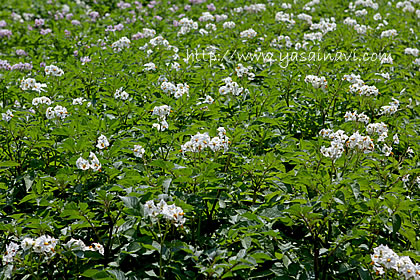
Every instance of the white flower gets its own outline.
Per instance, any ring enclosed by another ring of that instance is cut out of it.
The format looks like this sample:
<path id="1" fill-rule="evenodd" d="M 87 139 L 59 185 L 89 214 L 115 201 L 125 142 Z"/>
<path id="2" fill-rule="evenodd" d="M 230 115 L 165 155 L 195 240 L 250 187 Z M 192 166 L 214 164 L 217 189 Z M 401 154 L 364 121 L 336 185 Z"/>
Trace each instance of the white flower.
<path id="1" fill-rule="evenodd" d="M 84 159 L 81 157 L 80 156 L 76 162 L 76 165 L 78 169 L 85 170 L 89 169 L 90 167 L 89 161 L 85 159 Z"/>
<path id="2" fill-rule="evenodd" d="M 144 64 L 144 68 L 145 66 L 144 70 L 147 71 L 153 71 L 157 69 L 157 66 L 152 62 Z"/>
<path id="3" fill-rule="evenodd" d="M 241 64 L 237 64 L 239 65 L 235 68 L 235 71 L 238 77 L 248 76 L 248 80 L 253 80 L 255 76 L 256 75 L 249 71 L 253 69 L 252 68 L 251 66 L 247 67 L 245 67 Z"/>
<path id="4" fill-rule="evenodd" d="M 161 125 L 158 123 L 154 123 L 153 122 L 152 127 L 158 129 L 156 130 L 161 131 Z"/>
<path id="5" fill-rule="evenodd" d="M 102 135 L 98 138 L 96 147 L 100 149 L 107 149 L 109 147 L 109 143 L 106 136 Z"/>
<path id="6" fill-rule="evenodd" d="M 33 90 L 38 92 L 39 94 L 41 91 L 45 91 L 44 88 L 48 86 L 46 84 L 38 83 L 37 83 L 35 79 L 31 78 L 26 78 L 28 79 L 23 79 L 19 82 L 21 82 L 20 87 L 23 90 Z"/>
<path id="7" fill-rule="evenodd" d="M 32 105 L 37 107 L 39 104 L 43 104 L 50 105 L 53 103 L 50 99 L 50 98 L 43 96 L 41 97 L 37 97 L 32 100 Z"/>
<path id="8" fill-rule="evenodd" d="M 35 240 L 35 245 L 34 243 L 33 248 L 34 252 L 39 253 L 54 254 L 55 252 L 55 246 L 57 245 L 57 241 L 56 239 L 51 237 L 48 235 L 42 235 Z"/>
<path id="9" fill-rule="evenodd" d="M 34 240 L 31 238 L 24 238 L 21 243 L 21 245 L 20 245 L 23 250 L 28 250 L 32 248 L 35 244 L 35 240 Z"/>
<path id="10" fill-rule="evenodd" d="M 393 37 L 397 36 L 398 34 L 396 30 L 394 29 L 390 29 L 392 30 L 387 30 L 382 32 L 380 37 L 382 38 Z"/>
<path id="11" fill-rule="evenodd" d="M 62 106 L 58 105 L 53 108 L 54 107 L 48 107 L 46 111 L 46 115 L 47 119 L 59 118 L 63 120 L 64 119 L 68 116 L 68 112 L 66 108 Z"/>
<path id="12" fill-rule="evenodd" d="M 328 85 L 327 81 L 324 76 L 320 77 L 312 75 L 309 75 L 305 77 L 305 82 L 307 83 L 311 83 L 313 87 L 317 89 L 320 88 L 324 91 L 327 89 Z"/>
<path id="13" fill-rule="evenodd" d="M 211 96 L 207 95 L 206 96 L 206 97 L 204 101 L 203 102 L 203 103 L 212 104 L 213 104 L 214 100 Z"/>
<path id="14" fill-rule="evenodd" d="M 54 113 L 57 118 L 64 119 L 68 116 L 68 113 L 66 108 L 62 106 L 58 105 L 54 108 Z"/>
<path id="15" fill-rule="evenodd" d="M 90 156 L 89 157 L 91 161 L 90 162 L 90 168 L 94 171 L 100 171 L 101 169 L 101 164 L 96 156 L 93 152 L 90 152 Z"/>
<path id="16" fill-rule="evenodd" d="M 385 155 L 386 156 L 393 155 L 392 151 L 392 147 L 390 147 L 385 144 L 384 145 L 382 149 L 382 151 Z"/>
<path id="17" fill-rule="evenodd" d="M 82 240 L 71 238 L 64 246 L 72 250 L 84 250 L 86 246 L 84 242 Z"/>
<path id="18" fill-rule="evenodd" d="M 46 66 L 44 70 L 45 70 L 46 75 L 61 76 L 64 74 L 64 71 L 56 66 L 54 65 L 48 65 L 50 66 Z"/>
<path id="19" fill-rule="evenodd" d="M 129 98 L 129 94 L 127 92 L 123 91 L 123 90 L 122 86 L 121 88 L 117 89 L 115 93 L 114 94 L 114 98 L 116 99 L 120 99 L 125 101 L 126 100 Z"/>
<path id="20" fill-rule="evenodd" d="M 6 250 L 4 255 L 3 256 L 3 265 L 5 265 L 14 261 L 14 258 L 17 253 L 19 249 L 19 245 L 17 243 L 11 242 L 7 245 L 6 246 Z"/>
<path id="21" fill-rule="evenodd" d="M 157 219 L 160 214 L 167 220 L 174 224 L 177 227 L 182 227 L 186 220 L 184 217 L 184 213 L 181 207 L 177 207 L 175 204 L 169 205 L 162 199 L 156 206 L 153 200 L 147 201 L 144 206 L 144 215 L 151 218 L 153 220 Z"/>
<path id="22" fill-rule="evenodd" d="M 402 176 L 401 180 L 405 183 L 406 183 L 410 180 L 409 179 L 410 174 L 404 174 L 406 175 Z"/>
<path id="23" fill-rule="evenodd" d="M 225 22 L 223 25 L 223 28 L 226 29 L 231 29 L 235 28 L 236 24 L 234 22 L 230 21 L 229 22 Z"/>
<path id="24" fill-rule="evenodd" d="M 129 48 L 131 43 L 131 42 L 127 37 L 123 37 L 117 41 L 113 43 L 112 43 L 111 47 L 113 48 L 114 52 L 120 52 L 125 48 Z"/>
<path id="25" fill-rule="evenodd" d="M 394 144 L 399 144 L 399 141 L 398 134 L 396 134 L 393 136 L 393 140 Z"/>
<path id="26" fill-rule="evenodd" d="M 55 116 L 54 108 L 52 107 L 48 107 L 46 110 L 46 115 L 47 119 L 53 119 Z"/>
<path id="27" fill-rule="evenodd" d="M 164 105 L 160 106 L 156 106 L 154 107 L 152 115 L 157 115 L 160 120 L 165 120 L 168 115 L 169 115 L 171 111 L 171 107 L 167 105 Z"/>
<path id="28" fill-rule="evenodd" d="M 134 145 L 134 150 L 133 148 L 134 155 L 135 157 L 139 157 L 142 158 L 145 152 L 145 149 L 140 145 Z"/>
<path id="29" fill-rule="evenodd" d="M 258 35 L 257 34 L 252 28 L 241 32 L 240 35 L 241 38 L 245 38 L 250 39 L 254 38 Z"/>
<path id="30" fill-rule="evenodd" d="M 330 158 L 334 161 L 340 157 L 344 151 L 344 147 L 342 143 L 337 141 L 332 141 L 331 144 L 331 146 L 327 148 L 324 146 L 321 147 L 320 151 L 323 156 Z"/>
<path id="31" fill-rule="evenodd" d="M 87 101 L 85 98 L 81 97 L 79 98 L 77 98 L 73 99 L 72 104 L 75 105 L 83 105 L 83 103 Z"/>
<path id="32" fill-rule="evenodd" d="M 191 20 L 187 18 L 183 18 L 179 21 L 178 25 L 180 28 L 180 30 L 178 32 L 178 36 L 187 34 L 188 33 L 193 30 L 197 30 L 198 28 L 198 23 Z"/>
<path id="33" fill-rule="evenodd" d="M 13 117 L 14 116 L 11 110 L 10 109 L 5 112 L 7 113 L 2 113 L 2 119 L 7 122 L 9 122 Z"/>

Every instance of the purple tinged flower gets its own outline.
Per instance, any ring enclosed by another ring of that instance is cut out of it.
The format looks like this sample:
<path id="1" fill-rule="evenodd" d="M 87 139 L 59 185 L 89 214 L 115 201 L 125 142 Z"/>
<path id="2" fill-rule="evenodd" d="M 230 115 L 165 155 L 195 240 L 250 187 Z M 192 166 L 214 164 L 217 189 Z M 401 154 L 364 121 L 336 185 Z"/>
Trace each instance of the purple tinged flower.
<path id="1" fill-rule="evenodd" d="M 66 29 L 65 31 L 64 29 L 64 34 L 65 32 L 66 36 L 70 36 L 71 34 L 71 32 L 70 31 Z"/>
<path id="2" fill-rule="evenodd" d="M 20 62 L 18 63 L 13 65 L 10 70 L 21 70 L 19 71 L 26 70 L 32 70 L 33 67 L 32 64 L 28 63 L 24 63 Z"/>
<path id="3" fill-rule="evenodd" d="M 121 9 L 126 9 L 131 7 L 131 4 L 130 3 L 126 3 L 122 1 L 121 1 L 117 4 L 117 8 L 118 7 Z"/>
<path id="4" fill-rule="evenodd" d="M 6 35 L 9 39 L 12 35 L 12 31 L 11 31 L 7 29 L 0 29 L 0 38 L 6 37 Z"/>
<path id="5" fill-rule="evenodd" d="M 190 11 L 191 10 L 191 6 L 187 4 L 187 5 L 184 6 L 184 10 L 186 11 Z"/>
<path id="6" fill-rule="evenodd" d="M 91 58 L 88 56 L 84 56 L 86 57 L 81 57 L 80 59 L 82 63 L 82 65 L 84 65 L 89 62 L 91 62 Z"/>
<path id="7" fill-rule="evenodd" d="M 0 60 L 0 69 L 9 70 L 11 69 L 11 67 L 7 60 Z"/>
<path id="8" fill-rule="evenodd" d="M 173 20 L 173 26 L 177 27 L 178 25 L 179 27 L 179 22 L 175 20 Z"/>
<path id="9" fill-rule="evenodd" d="M 115 27 L 111 25 L 110 25 L 106 27 L 105 31 L 108 32 L 115 32 Z"/>
<path id="10" fill-rule="evenodd" d="M 158 15 L 153 18 L 155 18 L 160 21 L 163 19 L 161 16 Z"/>
<path id="11" fill-rule="evenodd" d="M 117 24 L 114 28 L 116 29 L 114 30 L 121 31 L 124 27 L 124 25 L 120 23 L 121 24 Z"/>
<path id="12" fill-rule="evenodd" d="M 35 27 L 40 27 L 44 25 L 45 23 L 44 19 L 35 19 Z"/>
<path id="13" fill-rule="evenodd" d="M 57 12 L 54 16 L 55 20 L 57 21 L 64 18 L 64 16 L 61 12 Z"/>
<path id="14" fill-rule="evenodd" d="M 99 13 L 95 11 L 93 11 L 89 13 L 89 16 L 94 23 L 98 17 L 99 19 Z"/>
<path id="15" fill-rule="evenodd" d="M 215 5 L 212 3 L 208 5 L 207 4 L 207 8 L 211 13 L 211 11 L 215 11 L 216 9 Z"/>
<path id="16" fill-rule="evenodd" d="M 80 25 L 81 24 L 80 21 L 76 20 L 72 20 L 71 23 L 73 25 Z"/>
<path id="17" fill-rule="evenodd" d="M 73 16 L 73 15 L 74 14 L 70 13 L 66 15 L 66 19 L 68 20 L 71 20 Z"/>
<path id="18" fill-rule="evenodd" d="M 74 56 L 78 56 L 78 51 L 76 50 L 73 52 Z"/>
<path id="19" fill-rule="evenodd" d="M 3 27 L 7 26 L 7 24 L 5 20 L 1 20 L 0 23 L 0 28 L 4 28 Z"/>
<path id="20" fill-rule="evenodd" d="M 52 30 L 48 28 L 46 29 L 41 29 L 40 34 L 42 35 L 46 35 L 52 32 Z"/>
<path id="21" fill-rule="evenodd" d="M 137 40 L 143 38 L 144 38 L 144 34 L 140 32 L 137 33 L 132 35 L 132 40 Z"/>
<path id="22" fill-rule="evenodd" d="M 45 62 L 41 62 L 40 65 L 41 68 L 45 68 L 46 67 L 46 63 Z"/>
<path id="23" fill-rule="evenodd" d="M 16 51 L 16 55 L 21 56 L 27 56 L 27 54 L 24 50 L 20 49 L 17 49 Z"/>

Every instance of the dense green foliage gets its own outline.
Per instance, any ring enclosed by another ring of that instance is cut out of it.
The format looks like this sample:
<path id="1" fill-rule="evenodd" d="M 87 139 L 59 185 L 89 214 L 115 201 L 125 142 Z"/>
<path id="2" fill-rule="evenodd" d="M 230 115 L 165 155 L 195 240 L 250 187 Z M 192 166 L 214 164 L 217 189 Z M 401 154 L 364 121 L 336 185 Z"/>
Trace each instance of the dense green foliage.
<path id="1" fill-rule="evenodd" d="M 419 13 L 405 10 L 394 2 L 379 1 L 377 9 L 360 4 L 353 10 L 346 1 L 324 1 L 311 7 L 304 1 L 290 1 L 290 9 L 277 0 L 265 3 L 265 8 L 254 12 L 247 1 L 213 1 L 216 11 L 207 6 L 210 2 L 165 1 L 124 4 L 116 1 L 76 1 L 54 0 L 49 3 L 42 1 L 3 1 L 0 5 L 0 21 L 5 20 L 0 37 L 0 97 L 2 118 L 0 126 L 0 251 L 3 256 L 0 278 L 27 279 L 286 279 L 380 279 L 371 265 L 373 249 L 383 243 L 402 256 L 409 256 L 414 263 L 420 262 L 419 156 L 419 61 L 405 49 L 419 47 Z M 146 213 L 148 200 L 158 204 L 161 199 L 183 209 L 185 221 L 177 224 L 163 214 L 153 217 Z M 342 130 L 347 136 L 336 160 L 322 153 L 332 140 L 319 135 L 323 129 Z M 208 133 L 209 139 L 223 141 L 226 148 L 215 151 L 208 147 L 191 152 L 183 145 L 198 133 Z M 21 247 L 23 238 L 36 239 L 45 235 L 55 238 L 57 245 L 47 253 Z M 284 54 L 298 55 L 346 53 L 353 59 L 291 61 L 285 66 Z M 369 95 L 350 90 L 349 74 L 357 75 L 367 85 L 376 87 L 379 93 Z M 304 35 L 321 31 L 313 27 L 323 18 L 335 27 L 330 31 L 321 32 L 321 40 L 304 39 Z M 161 87 L 163 77 L 174 85 L 181 84 L 187 90 L 178 98 Z M 372 140 L 373 147 L 351 148 L 351 136 L 357 133 Z M 103 246 L 103 252 L 87 247 L 77 249 L 66 246 L 71 238 Z M 75 163 L 81 158 L 95 160 L 90 153 L 95 154 L 101 166 L 96 172 L 93 167 L 83 170 Z M 227 20 L 204 22 L 198 19 L 209 9 L 213 16 L 227 14 Z M 364 54 L 391 54 L 393 61 L 361 60 Z M 199 24 L 182 34 L 178 21 L 185 17 Z M 359 24 L 372 27 L 361 33 L 344 21 L 347 17 L 355 18 Z M 28 77 L 46 85 L 41 91 L 24 87 Z M 244 88 L 236 94 L 222 92 L 221 88 L 230 82 Z M 348 112 L 365 113 L 368 122 L 348 121 Z M 368 124 L 383 123 L 387 134 L 371 133 Z M 307 81 L 308 74 L 326 78 L 327 87 Z M 124 37 L 130 38 L 132 43 L 118 51 L 113 43 Z M 47 75 L 45 66 L 54 65 L 63 70 L 63 75 Z M 11 261 L 6 261 L 12 241 L 21 246 Z M 164 117 L 157 116 L 154 107 L 170 105 L 170 112 Z M 256 38 L 241 38 L 240 33 L 251 28 L 257 33 Z M 53 104 L 34 104 L 34 98 L 47 96 Z M 280 20 L 279 11 L 294 14 L 293 21 Z M 154 38 L 160 35 L 170 44 L 153 46 Z M 390 279 L 403 279 L 402 275 L 390 269 L 386 273 Z M 105 149 L 97 146 L 101 134 L 110 142 Z M 297 18 L 301 13 L 311 14 L 313 23 Z M 33 63 L 25 70 L 10 66 L 19 63 Z M 233 29 L 223 28 L 226 21 L 237 23 Z M 392 29 L 398 33 L 388 37 L 381 32 Z M 389 114 L 383 113 L 390 101 L 393 111 Z M 149 38 L 143 28 L 156 30 Z M 356 11 L 364 9 L 368 14 L 358 16 Z M 127 99 L 118 97 L 121 92 L 129 94 Z M 34 23 L 36 19 L 45 19 L 43 25 Z M 73 101 L 82 97 L 81 106 Z M 123 30 L 114 30 L 121 22 Z M 146 63 L 155 63 L 148 71 Z M 373 19 L 378 12 L 383 19 Z M 265 56 L 277 61 L 263 61 Z M 166 121 L 169 129 L 162 129 Z"/>

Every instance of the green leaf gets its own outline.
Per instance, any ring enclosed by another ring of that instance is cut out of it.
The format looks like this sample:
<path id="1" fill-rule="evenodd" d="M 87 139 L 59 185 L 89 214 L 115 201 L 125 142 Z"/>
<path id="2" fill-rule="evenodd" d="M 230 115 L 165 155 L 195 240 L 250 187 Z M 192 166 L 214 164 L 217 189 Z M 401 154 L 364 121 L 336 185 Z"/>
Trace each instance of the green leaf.
<path id="1" fill-rule="evenodd" d="M 0 162 L 0 167 L 13 167 L 20 166 L 20 164 L 14 161 L 3 161 L 5 162 Z"/>

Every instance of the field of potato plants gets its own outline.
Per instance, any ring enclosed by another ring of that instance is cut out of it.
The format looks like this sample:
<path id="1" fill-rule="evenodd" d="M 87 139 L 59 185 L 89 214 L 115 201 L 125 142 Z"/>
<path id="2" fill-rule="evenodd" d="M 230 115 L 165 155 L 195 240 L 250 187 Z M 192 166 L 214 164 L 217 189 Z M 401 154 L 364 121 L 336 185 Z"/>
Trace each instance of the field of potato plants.
<path id="1" fill-rule="evenodd" d="M 172 0 L 8 0 L 0 3 L 0 279 L 104 279 L 129 280 L 152 279 L 316 279 L 420 279 L 420 168 L 419 164 L 420 40 L 420 1 L 372 0 L 272 0 L 266 1 Z"/>

